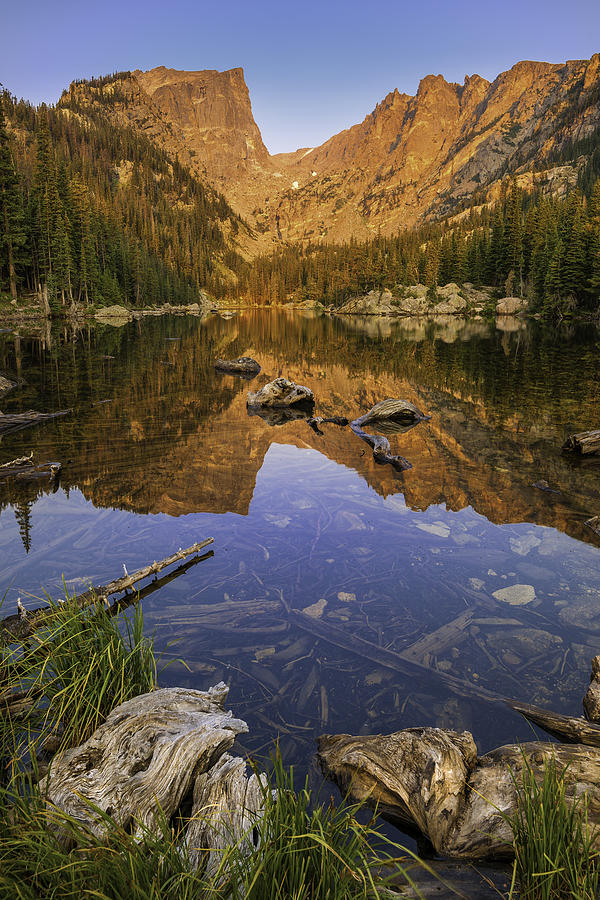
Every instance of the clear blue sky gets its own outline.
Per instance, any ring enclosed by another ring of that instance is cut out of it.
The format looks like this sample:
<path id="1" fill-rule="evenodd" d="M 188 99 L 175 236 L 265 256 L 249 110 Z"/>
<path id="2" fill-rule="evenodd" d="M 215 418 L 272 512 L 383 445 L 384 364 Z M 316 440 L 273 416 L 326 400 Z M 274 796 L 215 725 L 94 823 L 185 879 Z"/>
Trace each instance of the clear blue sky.
<path id="1" fill-rule="evenodd" d="M 394 87 L 413 95 L 422 76 L 441 72 L 448 80 L 463 82 L 464 75 L 476 73 L 491 79 L 521 59 L 539 59 L 554 62 L 587 57 L 600 50 L 600 0 L 458 0 L 454 3 L 428 0 L 308 0 L 292 3 L 287 0 L 104 0 L 93 4 L 84 0 L 5 0 L 1 19 L 0 82 L 13 93 L 35 102 L 55 102 L 71 80 L 126 69 L 145 69 L 160 65 L 184 69 L 226 69 L 242 65 L 250 91 L 254 114 L 268 148 L 274 152 L 315 145 L 360 120 Z"/>

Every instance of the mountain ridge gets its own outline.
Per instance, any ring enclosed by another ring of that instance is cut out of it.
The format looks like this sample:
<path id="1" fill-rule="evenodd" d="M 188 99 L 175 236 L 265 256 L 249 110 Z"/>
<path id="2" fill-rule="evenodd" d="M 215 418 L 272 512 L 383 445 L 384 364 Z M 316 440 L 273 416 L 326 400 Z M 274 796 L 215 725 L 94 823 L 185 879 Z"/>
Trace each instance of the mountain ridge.
<path id="1" fill-rule="evenodd" d="M 506 176 L 542 166 L 545 156 L 593 134 L 600 126 L 600 53 L 588 59 L 554 63 L 523 60 L 490 81 L 476 74 L 466 76 L 462 85 L 431 73 L 422 79 L 414 96 L 391 90 L 364 119 L 316 147 L 270 155 L 254 117 L 243 69 L 183 71 L 160 66 L 145 72 L 137 70 L 114 82 L 113 101 L 105 86 L 96 90 L 83 83 L 72 84 L 59 103 L 64 110 L 73 104 L 100 103 L 105 114 L 140 129 L 224 194 L 234 210 L 248 220 L 258 234 L 261 250 L 284 240 L 297 241 L 365 239 L 379 233 L 388 234 L 451 214 L 475 194 L 486 194 Z"/>

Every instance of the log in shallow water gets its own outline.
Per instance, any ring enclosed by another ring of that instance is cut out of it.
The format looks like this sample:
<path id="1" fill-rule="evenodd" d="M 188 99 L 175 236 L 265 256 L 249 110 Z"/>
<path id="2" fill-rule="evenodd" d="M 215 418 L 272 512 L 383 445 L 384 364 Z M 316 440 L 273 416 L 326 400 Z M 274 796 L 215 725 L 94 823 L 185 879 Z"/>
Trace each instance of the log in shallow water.
<path id="1" fill-rule="evenodd" d="M 160 561 L 156 561 L 131 574 L 127 573 L 103 586 L 92 587 L 85 592 L 65 601 L 75 609 L 82 608 L 97 601 L 104 602 L 112 595 L 125 592 L 146 578 L 157 574 L 164 569 L 199 552 L 215 541 L 212 537 L 196 543 L 185 549 L 181 549 Z M 36 629 L 42 627 L 50 621 L 54 612 L 54 606 L 47 606 L 28 611 L 21 607 L 19 613 L 8 616 L 0 621 L 0 639 L 10 642 L 23 640 Z"/>

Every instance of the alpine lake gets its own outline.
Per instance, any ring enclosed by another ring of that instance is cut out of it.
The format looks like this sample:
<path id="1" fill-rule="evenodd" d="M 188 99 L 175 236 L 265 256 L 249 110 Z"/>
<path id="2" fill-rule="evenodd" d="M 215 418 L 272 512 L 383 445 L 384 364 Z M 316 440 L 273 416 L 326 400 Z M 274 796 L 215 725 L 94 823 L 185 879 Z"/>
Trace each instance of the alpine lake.
<path id="1" fill-rule="evenodd" d="M 250 725 L 237 750 L 267 758 L 277 736 L 284 761 L 310 772 L 319 733 L 385 733 L 413 726 L 431 725 L 473 732 L 481 753 L 503 743 L 534 738 L 534 728 L 501 702 L 489 702 L 480 690 L 579 716 L 593 656 L 600 652 L 600 538 L 584 522 L 600 513 L 600 458 L 580 459 L 560 453 L 567 434 L 600 427 L 600 332 L 589 324 L 550 328 L 532 320 L 416 320 L 339 317 L 294 311 L 248 309 L 225 315 L 147 318 L 119 327 L 105 325 L 53 332 L 41 340 L 0 332 L 0 371 L 24 380 L 2 400 L 2 412 L 74 410 L 70 414 L 9 435 L 0 440 L 0 464 L 33 451 L 36 462 L 61 461 L 61 481 L 0 481 L 0 586 L 4 614 L 15 612 L 17 596 L 31 609 L 47 595 L 55 598 L 115 579 L 211 536 L 214 542 L 204 555 L 142 597 L 145 630 L 161 655 L 160 683 L 205 689 L 223 679 L 230 685 L 229 707 Z M 370 448 L 346 427 L 323 423 L 320 435 L 302 418 L 248 415 L 245 395 L 280 374 L 315 391 L 315 415 L 357 418 L 387 396 L 409 400 L 432 419 L 388 436 L 393 450 L 413 465 L 404 473 L 374 461 Z M 253 381 L 215 372 L 215 358 L 255 357 L 263 369 Z"/>

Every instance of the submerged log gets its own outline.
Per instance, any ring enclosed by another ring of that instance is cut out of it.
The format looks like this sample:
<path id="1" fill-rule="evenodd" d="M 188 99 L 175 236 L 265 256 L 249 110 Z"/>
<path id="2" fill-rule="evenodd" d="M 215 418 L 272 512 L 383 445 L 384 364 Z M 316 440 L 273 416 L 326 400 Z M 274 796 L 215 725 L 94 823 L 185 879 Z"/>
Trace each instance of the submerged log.
<path id="1" fill-rule="evenodd" d="M 260 364 L 252 358 L 248 357 L 241 357 L 234 360 L 217 359 L 214 364 L 214 368 L 218 371 L 224 373 L 238 375 L 242 377 L 249 378 L 255 377 L 261 370 Z"/>
<path id="2" fill-rule="evenodd" d="M 83 745 L 66 751 L 54 760 L 44 786 L 47 802 L 84 823 L 98 836 L 104 836 L 106 824 L 90 804 L 113 817 L 124 828 L 136 829 L 139 823 L 149 828 L 156 827 L 160 815 L 172 818 L 196 786 L 196 808 L 210 815 L 206 807 L 209 798 L 215 796 L 215 785 L 224 774 L 221 758 L 232 746 L 237 735 L 248 731 L 247 724 L 224 709 L 229 688 L 222 682 L 206 692 L 180 688 L 166 688 L 136 697 L 115 708 L 106 720 Z M 234 783 L 240 784 L 239 769 Z M 200 823 L 195 834 L 202 831 Z M 212 832 L 219 831 L 213 823 Z M 227 796 L 227 784 L 222 791 Z"/>
<path id="3" fill-rule="evenodd" d="M 325 424 L 334 424 L 341 427 L 345 427 L 349 424 L 349 420 L 345 417 L 338 416 L 326 417 L 316 416 L 318 417 L 311 417 L 307 418 L 307 424 L 318 434 L 322 436 L 324 432 L 320 429 L 320 425 Z"/>
<path id="4" fill-rule="evenodd" d="M 33 452 L 30 456 L 22 457 L 15 459 L 0 466 L 0 482 L 14 478 L 18 481 L 33 481 L 42 478 L 58 479 L 62 470 L 62 466 L 60 462 L 48 462 L 36 464 L 33 459 Z"/>
<path id="5" fill-rule="evenodd" d="M 600 453 L 600 430 L 594 430 L 570 435 L 562 446 L 562 450 L 568 452 L 576 452 L 584 455 Z"/>
<path id="6" fill-rule="evenodd" d="M 600 656 L 597 656 L 592 659 L 591 665 L 592 669 L 589 687 L 583 700 L 584 714 L 588 721 L 595 723 L 600 723 Z"/>
<path id="7" fill-rule="evenodd" d="M 247 407 L 269 407 L 273 408 L 294 406 L 300 404 L 311 406 L 314 402 L 314 393 L 308 388 L 297 384 L 285 378 L 279 377 L 265 385 L 257 392 L 248 392 L 247 401 Z"/>
<path id="8" fill-rule="evenodd" d="M 0 436 L 4 434 L 12 433 L 34 425 L 39 424 L 70 413 L 74 410 L 67 409 L 51 413 L 42 413 L 31 410 L 22 413 L 8 414 L 4 414 L 0 413 Z"/>
<path id="9" fill-rule="evenodd" d="M 536 780 L 541 780 L 546 765 L 554 760 L 560 772 L 567 766 L 566 781 L 569 786 L 567 802 L 573 802 L 573 786 L 578 794 L 588 792 L 588 827 L 593 834 L 600 823 L 600 749 L 584 746 L 536 742 L 501 747 L 479 758 L 471 734 L 432 728 L 413 728 L 387 735 L 358 736 L 342 735 L 325 735 L 318 740 L 318 757 L 324 773 L 355 799 L 379 808 L 382 814 L 405 829 L 417 829 L 429 838 L 437 852 L 455 858 L 480 859 L 505 859 L 513 855 L 512 831 L 506 818 L 516 810 L 516 789 L 526 765 L 530 766 Z M 595 843 L 600 846 L 599 832 Z"/>
<path id="10" fill-rule="evenodd" d="M 214 538 L 209 538 L 186 549 L 181 549 L 159 562 L 155 562 L 131 574 L 126 572 L 124 576 L 114 580 L 103 586 L 92 587 L 85 592 L 66 601 L 75 608 L 82 608 L 95 602 L 105 603 L 111 595 L 125 592 L 144 579 L 157 574 L 167 567 L 194 554 L 198 553 L 205 547 L 214 542 Z M 18 614 L 9 615 L 0 621 L 0 640 L 7 642 L 24 640 L 35 630 L 47 624 L 56 612 L 56 606 L 46 606 L 31 610 L 22 609 Z"/>

